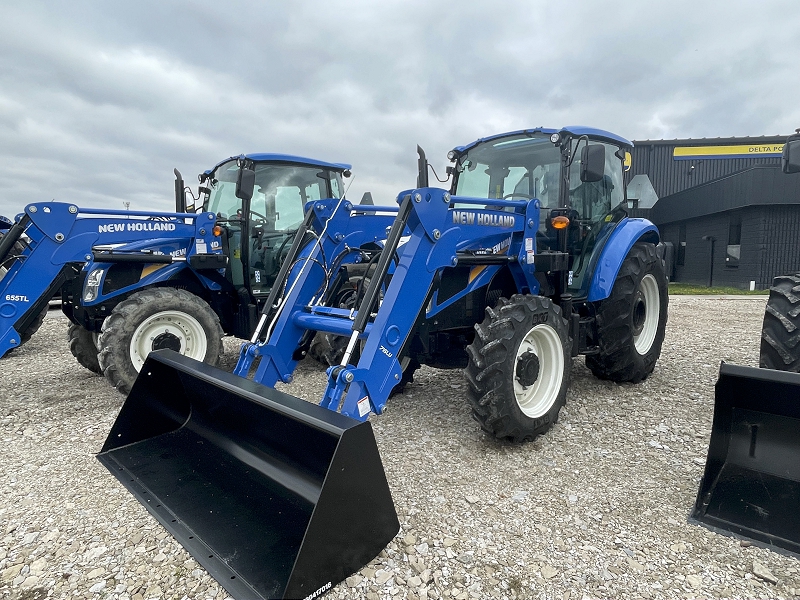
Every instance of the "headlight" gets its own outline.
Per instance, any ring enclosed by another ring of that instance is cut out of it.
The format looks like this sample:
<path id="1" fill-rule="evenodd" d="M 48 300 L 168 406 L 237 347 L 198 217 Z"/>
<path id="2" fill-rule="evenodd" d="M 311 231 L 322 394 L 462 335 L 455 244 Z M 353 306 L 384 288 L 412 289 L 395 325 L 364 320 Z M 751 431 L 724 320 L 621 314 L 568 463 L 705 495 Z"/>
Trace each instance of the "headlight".
<path id="1" fill-rule="evenodd" d="M 99 269 L 95 269 L 89 273 L 84 284 L 83 299 L 86 302 L 92 302 L 98 295 L 98 289 L 102 280 L 105 270 L 101 268 Z"/>
<path id="2" fill-rule="evenodd" d="M 87 287 L 90 286 L 95 287 L 99 286 L 101 280 L 104 273 L 104 269 L 94 269 L 88 276 L 86 282 Z"/>

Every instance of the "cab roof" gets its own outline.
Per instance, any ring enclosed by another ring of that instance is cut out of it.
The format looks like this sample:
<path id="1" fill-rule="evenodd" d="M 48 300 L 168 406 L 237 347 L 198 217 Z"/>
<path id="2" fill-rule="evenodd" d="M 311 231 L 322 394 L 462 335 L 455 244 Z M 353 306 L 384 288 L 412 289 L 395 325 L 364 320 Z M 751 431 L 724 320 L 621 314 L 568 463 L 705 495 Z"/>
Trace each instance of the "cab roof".
<path id="1" fill-rule="evenodd" d="M 205 174 L 210 174 L 223 164 L 240 158 L 245 158 L 258 163 L 289 163 L 324 168 L 338 172 L 343 172 L 352 168 L 351 164 L 341 163 L 330 163 L 325 161 L 292 155 L 272 153 L 253 153 L 237 156 L 233 156 L 221 161 L 211 169 L 205 171 Z"/>
<path id="2" fill-rule="evenodd" d="M 581 136 L 586 135 L 591 139 L 610 142 L 618 144 L 622 146 L 632 148 L 634 143 L 626 139 L 613 133 L 600 129 L 583 126 L 567 126 L 560 129 L 554 129 L 541 127 L 532 129 L 514 131 L 495 135 L 479 139 L 467 145 L 454 148 L 454 151 L 461 154 L 482 143 L 493 140 L 525 134 L 541 133 L 546 135 L 550 135 L 554 133 L 569 134 L 573 136 Z"/>

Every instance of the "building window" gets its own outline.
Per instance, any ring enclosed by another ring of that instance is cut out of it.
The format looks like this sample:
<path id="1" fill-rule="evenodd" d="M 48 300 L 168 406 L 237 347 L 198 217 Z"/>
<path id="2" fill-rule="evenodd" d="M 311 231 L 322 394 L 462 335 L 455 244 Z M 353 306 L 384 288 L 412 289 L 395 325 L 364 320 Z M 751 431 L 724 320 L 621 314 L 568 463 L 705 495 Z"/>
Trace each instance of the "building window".
<path id="1" fill-rule="evenodd" d="M 676 264 L 680 266 L 685 266 L 686 242 L 686 225 L 682 223 L 679 227 L 679 240 L 677 249 Z"/>
<path id="2" fill-rule="evenodd" d="M 726 268 L 738 268 L 740 259 L 741 223 L 741 214 L 732 214 L 729 219 L 729 224 L 728 243 L 726 253 Z"/>

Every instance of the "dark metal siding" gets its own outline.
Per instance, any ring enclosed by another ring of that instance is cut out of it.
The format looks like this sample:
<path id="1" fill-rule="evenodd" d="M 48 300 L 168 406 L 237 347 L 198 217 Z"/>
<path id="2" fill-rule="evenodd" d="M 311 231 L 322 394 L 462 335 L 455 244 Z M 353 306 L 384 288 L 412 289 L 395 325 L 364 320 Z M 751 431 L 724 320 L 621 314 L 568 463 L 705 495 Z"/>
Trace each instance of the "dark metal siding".
<path id="1" fill-rule="evenodd" d="M 659 226 L 662 240 L 672 242 L 677 249 L 679 242 L 679 232 L 681 224 L 686 225 L 686 248 L 684 265 L 675 265 L 672 281 L 708 286 L 711 260 L 711 242 L 702 238 L 706 236 L 715 236 L 714 251 L 713 285 L 747 289 L 751 281 L 755 281 L 756 289 L 767 289 L 775 276 L 787 273 L 800 272 L 800 205 L 747 206 L 735 211 L 727 211 L 683 221 L 677 221 Z M 738 268 L 731 268 L 726 263 L 730 218 L 737 215 L 741 218 L 740 260 Z"/>
<path id="2" fill-rule="evenodd" d="M 662 198 L 754 166 L 780 165 L 780 157 L 758 158 L 749 158 L 674 160 L 673 155 L 674 148 L 680 146 L 717 146 L 736 145 L 781 144 L 785 142 L 786 136 L 781 137 L 760 137 L 697 139 L 682 140 L 634 141 L 631 170 L 627 173 L 626 184 L 636 174 L 648 174 L 658 198 Z"/>
<path id="3" fill-rule="evenodd" d="M 778 275 L 790 273 L 800 272 L 800 205 L 793 205 L 789 206 L 774 206 L 764 212 L 762 229 L 765 246 L 763 253 L 762 266 L 767 288 L 771 283 L 773 278 Z"/>
<path id="4" fill-rule="evenodd" d="M 673 149 L 679 146 L 716 146 L 776 144 L 784 143 L 786 137 L 749 137 L 636 142 L 632 155 L 632 167 L 627 176 L 628 181 L 637 174 L 648 174 L 659 199 L 648 216 L 659 228 L 662 240 L 674 243 L 676 258 L 672 281 L 708 286 L 711 269 L 711 242 L 702 237 L 714 236 L 713 285 L 748 288 L 752 280 L 758 289 L 767 289 L 775 276 L 787 273 L 800 272 L 800 174 L 786 175 L 779 169 L 779 157 L 673 160 Z M 725 262 L 732 217 L 741 221 L 740 258 L 737 268 Z M 686 229 L 684 265 L 677 265 L 681 225 Z"/>
<path id="5" fill-rule="evenodd" d="M 800 203 L 800 175 L 786 175 L 775 165 L 762 165 L 744 170 L 711 182 L 660 199 L 651 210 L 651 218 L 657 225 L 683 219 L 694 218 L 746 206 Z"/>

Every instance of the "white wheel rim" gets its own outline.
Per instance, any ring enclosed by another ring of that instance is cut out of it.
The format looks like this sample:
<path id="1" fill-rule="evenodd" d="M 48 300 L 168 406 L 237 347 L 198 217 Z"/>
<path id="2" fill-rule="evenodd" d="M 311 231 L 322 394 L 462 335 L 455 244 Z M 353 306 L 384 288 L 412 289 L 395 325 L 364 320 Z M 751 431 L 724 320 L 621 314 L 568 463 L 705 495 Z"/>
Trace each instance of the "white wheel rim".
<path id="1" fill-rule="evenodd" d="M 157 338 L 164 335 L 174 336 L 180 343 L 180 353 L 196 360 L 203 361 L 207 351 L 207 342 L 204 329 L 194 317 L 183 312 L 177 311 L 163 311 L 150 316 L 137 327 L 132 337 L 130 347 L 130 355 L 132 363 L 138 373 Z"/>
<path id="2" fill-rule="evenodd" d="M 562 384 L 564 369 L 564 359 L 562 343 L 558 334 L 551 326 L 542 324 L 534 327 L 528 332 L 517 350 L 514 367 L 514 391 L 516 400 L 522 412 L 529 418 L 537 418 L 543 416 L 550 410 L 558 396 Z M 517 362 L 528 352 L 535 354 L 539 362 L 539 372 L 536 380 L 531 386 L 523 386 L 516 376 Z"/>
<path id="3" fill-rule="evenodd" d="M 640 282 L 641 300 L 643 301 L 645 314 L 641 330 L 638 335 L 634 335 L 634 345 L 637 352 L 641 355 L 645 355 L 651 348 L 657 333 L 660 314 L 660 302 L 658 284 L 655 278 L 652 274 L 647 274 Z"/>

